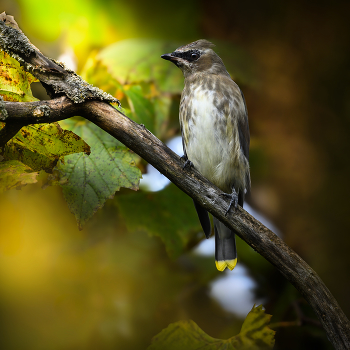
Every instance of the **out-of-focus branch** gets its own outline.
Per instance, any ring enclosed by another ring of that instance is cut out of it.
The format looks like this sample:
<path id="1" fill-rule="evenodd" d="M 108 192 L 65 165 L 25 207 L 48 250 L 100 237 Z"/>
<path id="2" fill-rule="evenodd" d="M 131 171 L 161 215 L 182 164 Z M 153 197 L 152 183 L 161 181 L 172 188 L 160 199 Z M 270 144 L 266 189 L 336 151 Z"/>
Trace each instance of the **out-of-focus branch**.
<path id="1" fill-rule="evenodd" d="M 13 37 L 9 42 L 6 38 L 8 31 L 4 29 L 4 24 L 0 24 L 0 47 L 18 57 L 24 68 L 30 71 L 40 80 L 51 87 L 55 94 L 66 94 L 68 98 L 63 97 L 50 101 L 23 103 L 15 103 L 18 107 L 9 102 L 3 103 L 8 115 L 5 119 L 6 124 L 15 120 L 27 123 L 47 122 L 67 118 L 73 115 L 80 115 L 90 120 L 138 154 L 170 179 L 173 183 L 221 221 L 228 227 L 236 231 L 239 236 L 279 270 L 300 292 L 312 307 L 326 332 L 335 349 L 350 349 L 350 323 L 336 301 L 315 271 L 277 236 L 253 217 L 240 207 L 235 211 L 231 211 L 225 216 L 228 201 L 221 196 L 222 192 L 194 169 L 183 169 L 183 161 L 163 143 L 144 127 L 134 122 L 107 103 L 101 101 L 101 97 L 89 102 L 89 98 L 82 98 L 85 102 L 77 104 L 70 91 L 71 85 L 66 85 L 66 71 L 63 67 L 59 68 L 35 49 L 28 48 L 28 55 L 20 49 L 14 53 L 12 48 L 8 49 L 7 42 L 15 43 Z M 17 47 L 27 48 L 29 44 L 24 39 L 25 35 L 17 37 L 23 43 L 18 43 Z M 84 90 L 85 82 L 76 91 Z M 39 111 L 39 115 L 35 116 L 35 111 Z M 59 86 L 66 86 L 61 91 Z M 79 85 L 80 79 L 75 81 Z"/>

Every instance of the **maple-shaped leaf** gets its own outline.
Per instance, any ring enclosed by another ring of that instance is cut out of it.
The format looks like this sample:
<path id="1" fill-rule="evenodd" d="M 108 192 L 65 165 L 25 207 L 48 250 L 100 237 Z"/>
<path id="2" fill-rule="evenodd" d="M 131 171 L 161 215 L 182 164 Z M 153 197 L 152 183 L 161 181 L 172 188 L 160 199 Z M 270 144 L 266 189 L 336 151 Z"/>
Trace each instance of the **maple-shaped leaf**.
<path id="1" fill-rule="evenodd" d="M 266 313 L 261 305 L 257 307 L 253 306 L 252 310 L 248 314 L 243 324 L 239 334 L 229 339 L 217 339 L 206 334 L 193 320 L 181 321 L 171 324 L 152 339 L 152 343 L 147 350 L 176 350 L 180 349 L 193 350 L 269 350 L 273 349 L 275 331 L 271 330 L 268 326 L 271 316 Z"/>
<path id="2" fill-rule="evenodd" d="M 82 118 L 73 118 L 60 123 L 65 127 L 69 129 L 87 141 L 91 148 L 91 154 L 87 155 L 84 153 L 74 154 L 64 157 L 64 162 L 59 162 L 58 167 L 62 182 L 61 186 L 66 200 L 70 210 L 75 216 L 77 220 L 80 230 L 86 222 L 98 209 L 102 207 L 108 198 L 112 198 L 116 192 L 122 187 L 137 190 L 141 176 L 141 171 L 136 167 L 136 163 L 139 157 L 114 138 L 94 124 Z"/>

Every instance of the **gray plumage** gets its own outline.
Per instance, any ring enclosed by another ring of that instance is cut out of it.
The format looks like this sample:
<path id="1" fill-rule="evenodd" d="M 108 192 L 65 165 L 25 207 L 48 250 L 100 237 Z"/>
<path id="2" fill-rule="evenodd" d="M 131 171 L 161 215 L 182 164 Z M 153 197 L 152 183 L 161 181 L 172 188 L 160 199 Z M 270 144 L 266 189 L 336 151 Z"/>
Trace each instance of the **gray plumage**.
<path id="1" fill-rule="evenodd" d="M 173 53 L 164 55 L 161 57 L 175 63 L 183 72 L 185 79 L 185 84 L 180 103 L 180 123 L 185 155 L 199 172 L 224 192 L 231 194 L 233 203 L 243 206 L 245 192 L 250 190 L 249 153 L 249 144 L 250 140 L 247 110 L 243 95 L 237 84 L 232 80 L 221 59 L 212 49 L 213 44 L 202 39 L 176 49 Z M 236 263 L 236 246 L 234 233 L 214 217 L 214 228 L 216 239 L 216 259 L 218 269 L 222 271 L 227 266 L 232 270 Z M 207 211 L 195 203 L 197 212 L 206 236 L 210 235 L 210 224 Z"/>

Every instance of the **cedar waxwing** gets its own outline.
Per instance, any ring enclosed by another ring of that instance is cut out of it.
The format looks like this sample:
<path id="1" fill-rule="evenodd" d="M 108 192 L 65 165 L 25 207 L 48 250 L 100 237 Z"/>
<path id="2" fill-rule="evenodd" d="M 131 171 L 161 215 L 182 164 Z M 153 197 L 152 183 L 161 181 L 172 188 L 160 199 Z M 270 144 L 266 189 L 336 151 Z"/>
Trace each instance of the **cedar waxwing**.
<path id="1" fill-rule="evenodd" d="M 202 39 L 177 48 L 174 52 L 160 56 L 172 62 L 182 70 L 185 80 L 185 85 L 181 97 L 179 117 L 184 151 L 185 165 L 192 165 L 204 176 L 223 191 L 231 200 L 227 213 L 232 206 L 243 205 L 245 193 L 250 190 L 249 147 L 250 139 L 247 110 L 243 94 L 237 84 L 232 80 L 221 59 L 212 49 L 214 45 L 208 41 Z M 227 267 L 231 270 L 236 266 L 237 260 L 235 233 L 214 217 L 215 247 L 216 268 L 221 271 Z M 194 202 L 202 227 L 207 238 L 211 235 L 211 228 L 208 213 L 198 203 Z"/>

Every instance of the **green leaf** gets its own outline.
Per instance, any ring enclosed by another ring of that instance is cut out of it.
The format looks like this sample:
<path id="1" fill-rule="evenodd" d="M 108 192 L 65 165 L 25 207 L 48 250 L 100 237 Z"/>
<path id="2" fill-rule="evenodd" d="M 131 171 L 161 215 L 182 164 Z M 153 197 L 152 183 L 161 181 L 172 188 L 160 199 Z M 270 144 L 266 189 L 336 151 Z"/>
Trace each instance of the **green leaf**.
<path id="1" fill-rule="evenodd" d="M 191 320 L 181 321 L 171 324 L 152 339 L 152 343 L 147 350 L 164 350 L 162 349 L 173 350 L 183 349 L 190 350 L 262 350 L 268 350 L 273 349 L 274 343 L 274 337 L 275 331 L 271 330 L 268 326 L 271 316 L 265 313 L 262 306 L 257 307 L 253 306 L 252 310 L 248 314 L 242 326 L 241 332 L 236 336 L 225 340 L 213 338 L 200 329 L 196 323 Z"/>
<path id="2" fill-rule="evenodd" d="M 0 162 L 0 193 L 13 188 L 19 188 L 24 186 L 28 184 L 36 183 L 38 174 L 37 172 L 33 172 L 33 170 L 24 164 L 16 160 L 12 160 L 10 161 L 4 161 Z"/>
<path id="3" fill-rule="evenodd" d="M 168 254 L 172 257 L 177 257 L 185 251 L 195 234 L 201 231 L 198 219 L 191 199 L 174 185 L 171 184 L 163 190 L 158 192 L 140 192 L 136 194 L 123 195 L 116 197 L 116 201 L 121 214 L 125 220 L 127 227 L 130 231 L 139 230 L 145 231 L 152 236 L 159 236 L 164 243 Z"/>
<path id="4" fill-rule="evenodd" d="M 6 101 L 24 102 L 37 101 L 37 100 L 32 94 L 30 87 L 30 83 L 37 81 L 31 74 L 23 70 L 18 61 L 13 58 L 6 53 L 0 49 L 0 93 Z"/>
<path id="5" fill-rule="evenodd" d="M 127 115 L 136 122 L 143 125 L 153 133 L 155 132 L 155 123 L 156 115 L 154 108 L 153 102 L 148 98 L 149 92 L 145 93 L 140 85 L 122 85 L 109 73 L 104 65 L 92 55 L 88 60 L 81 75 L 91 83 L 110 93 L 120 99 L 124 99 L 123 106 L 127 103 L 128 108 L 122 108 L 121 112 Z M 147 90 L 148 86 L 143 83 L 143 87 Z"/>
<path id="6" fill-rule="evenodd" d="M 141 171 L 135 166 L 138 156 L 128 149 L 117 140 L 92 123 L 80 118 L 73 118 L 60 123 L 84 139 L 90 144 L 91 152 L 89 156 L 83 153 L 69 155 L 64 158 L 64 162 L 59 162 L 58 167 L 62 181 L 67 183 L 61 185 L 64 196 L 71 212 L 75 215 L 80 229 L 86 222 L 98 209 L 102 207 L 107 199 L 113 197 L 115 193 L 122 187 L 137 190 L 141 175 Z"/>
<path id="7" fill-rule="evenodd" d="M 262 305 L 255 307 L 255 304 L 252 309 L 248 314 L 242 326 L 240 333 L 232 339 L 233 339 L 234 344 L 240 344 L 236 345 L 238 349 L 265 350 L 272 349 L 274 345 L 275 340 L 274 339 L 275 331 L 271 330 L 268 326 L 272 316 L 265 313 Z"/>
<path id="8" fill-rule="evenodd" d="M 154 133 L 155 121 L 155 113 L 153 104 L 151 103 L 149 99 L 145 98 L 141 86 L 135 85 L 128 88 L 123 88 L 123 90 L 128 99 L 128 102 L 131 109 L 131 114 L 132 114 L 131 118 L 137 123 L 145 125 L 150 132 Z"/>
<path id="9" fill-rule="evenodd" d="M 106 67 L 101 61 L 96 58 L 97 52 L 92 52 L 88 58 L 84 67 L 80 74 L 83 79 L 89 83 L 97 86 L 104 91 L 116 97 L 120 100 L 123 96 L 116 95 L 117 90 L 122 87 L 120 83 L 113 77 Z"/>
<path id="10" fill-rule="evenodd" d="M 174 65 L 164 61 L 159 57 L 163 54 L 174 51 L 181 44 L 162 40 L 152 39 L 128 39 L 116 43 L 109 46 L 100 52 L 97 57 L 108 69 L 111 75 L 122 84 L 138 84 L 142 82 L 154 82 L 160 91 L 170 93 L 181 93 L 183 86 L 183 77 L 181 71 Z"/>
<path id="11" fill-rule="evenodd" d="M 70 131 L 62 129 L 58 123 L 52 123 L 50 124 L 38 124 L 25 126 L 17 133 L 15 137 L 8 142 L 4 148 L 3 156 L 7 159 L 16 159 L 27 165 L 35 171 L 44 170 L 50 173 L 61 157 L 69 154 L 83 152 L 90 153 L 90 147 L 81 138 Z"/>
<path id="12" fill-rule="evenodd" d="M 167 122 L 169 118 L 171 109 L 172 100 L 170 96 L 165 95 L 158 98 L 154 99 L 155 121 L 155 135 L 162 135 L 166 133 L 166 128 L 168 127 L 168 123 Z"/>

